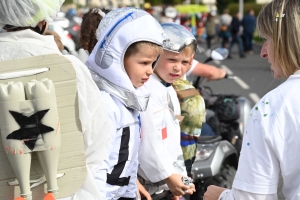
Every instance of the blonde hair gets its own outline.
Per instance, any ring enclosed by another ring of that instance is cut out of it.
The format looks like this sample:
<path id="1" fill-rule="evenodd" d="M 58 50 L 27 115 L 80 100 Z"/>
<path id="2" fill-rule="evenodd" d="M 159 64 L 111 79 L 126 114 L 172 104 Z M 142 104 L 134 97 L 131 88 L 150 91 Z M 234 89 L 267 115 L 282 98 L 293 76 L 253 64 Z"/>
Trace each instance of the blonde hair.
<path id="1" fill-rule="evenodd" d="M 195 54 L 196 49 L 196 45 L 193 43 L 192 43 L 188 45 L 180 52 L 184 52 L 186 54 L 191 55 Z"/>
<path id="2" fill-rule="evenodd" d="M 262 8 L 257 18 L 257 28 L 258 32 L 261 37 L 271 39 L 274 47 L 273 52 L 273 57 L 280 66 L 282 74 L 286 77 L 290 76 L 295 72 L 300 69 L 300 58 L 299 54 L 300 40 L 300 17 L 299 13 L 300 9 L 300 5 L 299 0 L 274 0 Z"/>
<path id="3" fill-rule="evenodd" d="M 154 43 L 146 41 L 139 41 L 141 42 L 136 42 L 130 45 L 127 49 L 125 53 L 125 56 L 123 57 L 128 57 L 132 55 L 141 51 L 141 48 L 147 47 L 153 49 L 159 53 L 160 55 L 162 52 L 162 47 Z"/>

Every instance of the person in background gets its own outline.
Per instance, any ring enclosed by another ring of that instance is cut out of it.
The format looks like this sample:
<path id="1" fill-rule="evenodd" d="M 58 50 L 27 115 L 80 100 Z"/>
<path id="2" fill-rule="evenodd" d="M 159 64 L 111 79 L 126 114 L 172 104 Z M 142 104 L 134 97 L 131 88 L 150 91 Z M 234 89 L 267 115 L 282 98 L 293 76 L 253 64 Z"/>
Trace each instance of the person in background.
<path id="1" fill-rule="evenodd" d="M 96 31 L 100 22 L 105 15 L 105 14 L 101 9 L 97 8 L 93 8 L 83 15 L 82 20 L 80 32 L 80 39 L 81 47 L 85 50 L 87 50 L 89 54 L 91 53 L 98 40 L 96 36 Z"/>
<path id="2" fill-rule="evenodd" d="M 257 29 L 260 36 L 265 39 L 260 53 L 261 57 L 267 59 L 270 65 L 274 78 L 282 78 L 287 79 L 281 85 L 266 94 L 251 110 L 249 118 L 243 138 L 242 148 L 239 160 L 238 168 L 233 185 L 231 190 L 215 186 L 209 186 L 204 196 L 204 200 L 255 200 L 259 199 L 268 200 L 277 200 L 277 190 L 280 174 L 283 179 L 283 185 L 282 190 L 286 200 L 300 200 L 300 161 L 298 153 L 300 140 L 299 135 L 300 122 L 299 119 L 300 108 L 299 103 L 300 95 L 299 91 L 300 77 L 300 58 L 299 54 L 300 46 L 300 14 L 299 16 L 300 2 L 297 0 L 273 0 L 262 8 L 257 18 Z"/>
<path id="3" fill-rule="evenodd" d="M 207 36 L 206 40 L 207 44 L 207 54 L 210 54 L 211 50 L 211 42 L 214 38 L 216 34 L 216 27 L 215 18 L 210 12 L 207 17 L 207 19 L 205 23 L 205 25 Z"/>
<path id="4" fill-rule="evenodd" d="M 229 16 L 229 11 L 228 9 L 224 9 L 223 13 L 220 17 L 220 28 L 219 37 L 221 37 L 222 38 L 221 47 L 226 48 L 228 48 L 229 39 L 231 35 L 230 34 L 230 25 L 232 20 L 232 16 L 230 14 Z"/>
<path id="5" fill-rule="evenodd" d="M 238 11 L 235 16 L 233 18 L 230 27 L 232 28 L 230 29 L 231 33 L 232 39 L 230 43 L 229 49 L 229 53 L 228 58 L 232 58 L 231 54 L 232 52 L 232 48 L 235 43 L 237 43 L 239 51 L 239 54 L 241 58 L 243 58 L 245 57 L 244 53 L 242 40 L 241 37 L 241 29 L 240 31 L 241 25 L 240 18 L 240 14 Z"/>
<path id="6" fill-rule="evenodd" d="M 187 71 L 186 75 L 186 79 L 193 83 L 198 76 L 203 77 L 207 80 L 206 81 L 218 80 L 224 78 L 226 75 L 226 70 L 223 68 L 219 68 L 212 65 L 204 64 L 194 59 L 193 60 L 191 68 Z"/>
<path id="7" fill-rule="evenodd" d="M 245 52 L 248 53 L 252 54 L 253 52 L 253 43 L 252 45 L 253 36 L 255 29 L 256 18 L 254 14 L 255 14 L 253 9 L 250 9 L 247 13 L 243 18 L 242 23 L 243 30 L 243 34 L 245 46 Z"/>

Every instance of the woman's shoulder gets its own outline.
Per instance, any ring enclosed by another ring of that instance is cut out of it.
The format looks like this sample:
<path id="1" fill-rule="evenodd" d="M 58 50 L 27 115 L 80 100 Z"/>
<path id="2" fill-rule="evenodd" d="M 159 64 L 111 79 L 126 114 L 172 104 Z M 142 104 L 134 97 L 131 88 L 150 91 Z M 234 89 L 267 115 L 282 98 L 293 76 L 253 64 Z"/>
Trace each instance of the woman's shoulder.
<path id="1" fill-rule="evenodd" d="M 300 106 L 297 106 L 300 98 L 300 94 L 297 87 L 300 83 L 300 79 L 296 81 L 288 80 L 269 92 L 260 99 L 252 109 L 250 113 L 250 117 L 254 117 L 254 119 L 260 119 L 264 123 L 272 124 L 276 123 L 280 123 L 280 119 L 286 118 L 293 115 L 293 112 L 300 112 Z"/>

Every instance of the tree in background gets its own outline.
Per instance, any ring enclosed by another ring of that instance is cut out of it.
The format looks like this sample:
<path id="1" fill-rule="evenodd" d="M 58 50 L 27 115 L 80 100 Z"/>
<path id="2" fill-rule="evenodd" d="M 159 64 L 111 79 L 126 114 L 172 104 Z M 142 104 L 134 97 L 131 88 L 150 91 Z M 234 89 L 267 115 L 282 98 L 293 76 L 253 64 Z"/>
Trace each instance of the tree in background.
<path id="1" fill-rule="evenodd" d="M 220 13 L 222 13 L 223 10 L 227 8 L 231 11 L 230 12 L 231 14 L 235 14 L 237 10 L 233 12 L 232 13 L 231 8 L 229 8 L 229 5 L 233 4 L 237 4 L 238 6 L 239 0 L 217 0 L 217 5 L 216 5 L 219 12 Z M 255 4 L 256 0 L 244 0 L 244 2 L 245 4 L 250 3 L 252 4 L 250 5 L 256 4 L 256 2 Z"/>

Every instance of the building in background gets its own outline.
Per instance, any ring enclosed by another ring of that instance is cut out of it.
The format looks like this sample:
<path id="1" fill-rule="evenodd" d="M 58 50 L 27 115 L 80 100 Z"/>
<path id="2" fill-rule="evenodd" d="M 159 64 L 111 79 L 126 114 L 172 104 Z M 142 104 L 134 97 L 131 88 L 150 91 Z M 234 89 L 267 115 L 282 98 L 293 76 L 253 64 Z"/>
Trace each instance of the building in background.
<path id="1" fill-rule="evenodd" d="M 135 7 L 140 8 L 140 6 L 144 4 L 144 0 L 74 0 L 74 3 L 79 4 L 83 6 L 87 6 L 100 7 L 108 9 L 118 8 L 120 7 L 131 6 Z"/>
<path id="2" fill-rule="evenodd" d="M 256 3 L 259 4 L 266 4 L 272 1 L 273 0 L 256 0 Z"/>

